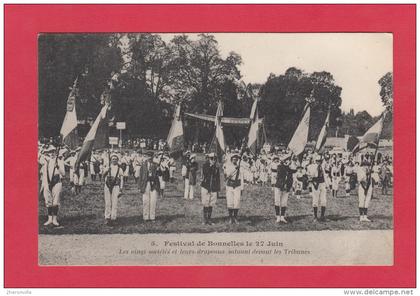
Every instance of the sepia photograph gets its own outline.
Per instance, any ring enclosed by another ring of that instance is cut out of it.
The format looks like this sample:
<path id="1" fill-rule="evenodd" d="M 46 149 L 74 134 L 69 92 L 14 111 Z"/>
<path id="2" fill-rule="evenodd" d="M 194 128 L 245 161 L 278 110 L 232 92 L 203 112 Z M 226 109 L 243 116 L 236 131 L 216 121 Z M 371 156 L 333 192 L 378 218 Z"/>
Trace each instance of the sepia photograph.
<path id="1" fill-rule="evenodd" d="M 44 33 L 38 35 L 38 261 L 41 266 L 155 265 L 196 266 L 206 265 L 345 266 L 373 265 L 392 266 L 394 261 L 393 170 L 393 35 L 388 33 L 124 33 Z"/>

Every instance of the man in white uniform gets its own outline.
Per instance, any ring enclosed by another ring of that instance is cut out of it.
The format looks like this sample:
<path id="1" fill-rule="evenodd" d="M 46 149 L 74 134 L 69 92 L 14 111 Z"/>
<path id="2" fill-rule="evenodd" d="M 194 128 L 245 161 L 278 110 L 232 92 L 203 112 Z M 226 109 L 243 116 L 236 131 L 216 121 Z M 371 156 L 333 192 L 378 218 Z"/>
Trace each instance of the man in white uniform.
<path id="1" fill-rule="evenodd" d="M 104 176 L 105 184 L 104 189 L 105 211 L 105 218 L 106 224 L 110 226 L 114 225 L 117 218 L 118 200 L 122 193 L 123 185 L 123 172 L 118 163 L 119 158 L 117 154 L 113 153 L 111 156 L 111 162 L 109 167 L 105 168 Z"/>
<path id="2" fill-rule="evenodd" d="M 240 155 L 235 153 L 231 155 L 231 162 L 227 163 L 225 168 L 226 184 L 226 193 L 227 205 L 229 216 L 229 220 L 231 224 L 238 224 L 238 220 L 237 220 L 243 186 L 243 173 L 240 168 L 240 162 L 239 164 Z"/>
<path id="3" fill-rule="evenodd" d="M 157 163 L 153 161 L 153 152 L 147 152 L 147 159 L 142 165 L 140 169 L 139 182 L 138 182 L 141 195 L 142 193 L 143 209 L 143 220 L 155 222 L 155 216 L 157 200 L 159 193 L 160 188 L 159 179 L 160 172 Z"/>
<path id="4" fill-rule="evenodd" d="M 74 174 L 74 168 L 76 160 L 76 152 L 71 150 L 70 155 L 64 162 L 64 165 L 68 167 L 69 167 L 69 177 L 71 188 L 72 193 L 75 194 Z"/>
<path id="5" fill-rule="evenodd" d="M 57 219 L 60 202 L 60 196 L 62 189 L 62 185 L 61 178 L 65 176 L 64 162 L 61 154 L 61 157 L 57 157 L 57 151 L 54 149 L 50 149 L 46 151 L 46 155 L 41 159 L 40 163 L 42 166 L 42 179 L 43 193 L 48 214 L 48 220 L 43 224 L 46 226 L 52 224 L 55 226 L 59 226 Z"/>
<path id="6" fill-rule="evenodd" d="M 326 185 L 325 181 L 326 179 L 324 170 L 321 163 L 322 161 L 321 156 L 316 156 L 316 163 L 310 164 L 308 167 L 307 171 L 310 182 L 312 201 L 314 216 L 314 222 L 318 222 L 318 207 L 321 206 L 321 214 L 320 221 L 325 221 L 326 201 L 327 203 L 326 194 Z"/>
<path id="7" fill-rule="evenodd" d="M 357 179 L 359 183 L 358 193 L 359 203 L 359 212 L 360 216 L 359 220 L 362 222 L 372 222 L 367 217 L 368 208 L 372 195 L 372 178 L 370 170 L 370 164 L 367 162 L 363 162 L 361 166 L 357 172 Z"/>

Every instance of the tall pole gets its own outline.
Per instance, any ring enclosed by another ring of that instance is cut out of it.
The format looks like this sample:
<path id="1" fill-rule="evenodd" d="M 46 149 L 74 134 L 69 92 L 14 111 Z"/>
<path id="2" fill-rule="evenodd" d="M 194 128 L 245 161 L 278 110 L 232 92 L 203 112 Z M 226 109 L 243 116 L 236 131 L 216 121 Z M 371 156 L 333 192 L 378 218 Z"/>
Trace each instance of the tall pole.
<path id="1" fill-rule="evenodd" d="M 122 149 L 122 129 L 120 129 L 120 153 Z"/>

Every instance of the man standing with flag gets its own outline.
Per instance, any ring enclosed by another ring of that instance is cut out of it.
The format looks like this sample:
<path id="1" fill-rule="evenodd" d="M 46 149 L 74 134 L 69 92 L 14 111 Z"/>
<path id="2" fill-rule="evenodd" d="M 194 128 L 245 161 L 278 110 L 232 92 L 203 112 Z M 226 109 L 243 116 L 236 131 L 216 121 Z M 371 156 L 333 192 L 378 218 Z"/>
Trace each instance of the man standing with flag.
<path id="1" fill-rule="evenodd" d="M 117 218 L 118 200 L 121 194 L 123 189 L 124 179 L 124 173 L 122 169 L 118 164 L 119 157 L 116 153 L 112 153 L 110 159 L 111 157 L 111 162 L 109 168 L 106 168 L 104 175 L 105 184 L 104 187 L 105 212 L 105 217 L 106 225 L 110 226 L 114 225 Z"/>
<path id="2" fill-rule="evenodd" d="M 46 154 L 41 160 L 42 170 L 42 181 L 43 193 L 48 214 L 48 220 L 43 224 L 46 226 L 52 224 L 55 226 L 59 226 L 57 219 L 60 202 L 60 197 L 62 189 L 62 183 L 61 179 L 65 174 L 63 157 L 59 157 L 59 149 L 51 148 L 44 152 Z"/>
<path id="3" fill-rule="evenodd" d="M 311 189 L 312 201 L 314 217 L 314 222 L 318 222 L 318 207 L 321 206 L 321 214 L 320 221 L 325 221 L 325 216 L 327 199 L 326 194 L 326 184 L 325 182 L 326 178 L 324 169 L 322 165 L 322 159 L 320 155 L 316 156 L 316 163 L 312 163 L 308 166 L 307 171 L 310 183 Z"/>
<path id="4" fill-rule="evenodd" d="M 220 190 L 220 173 L 219 168 L 216 162 L 216 157 L 215 153 L 209 153 L 208 156 L 208 160 L 203 164 L 202 171 L 201 195 L 203 207 L 204 223 L 205 224 L 213 225 L 211 221 L 212 210 L 217 200 L 217 195 Z"/>
<path id="5" fill-rule="evenodd" d="M 378 149 L 379 144 L 379 140 L 382 130 L 384 118 L 386 114 L 384 111 L 379 119 L 364 135 L 359 143 L 352 152 L 354 153 L 358 152 L 362 149 L 369 147 L 375 147 L 375 152 L 371 159 L 370 158 L 370 163 L 366 160 L 362 162 L 361 167 L 357 171 L 357 179 L 359 183 L 358 195 L 359 197 L 359 206 L 360 222 L 371 222 L 367 217 L 367 213 L 370 200 L 372 196 L 373 187 L 372 182 L 372 171 Z"/>
<path id="6" fill-rule="evenodd" d="M 285 219 L 285 215 L 287 207 L 289 193 L 292 187 L 293 183 L 293 175 L 297 170 L 292 170 L 289 166 L 289 161 L 290 155 L 286 155 L 281 161 L 277 168 L 277 176 L 275 185 L 274 190 L 274 199 L 276 218 L 276 223 L 287 223 L 287 220 Z"/>
<path id="7" fill-rule="evenodd" d="M 357 179 L 359 183 L 358 193 L 359 203 L 359 214 L 360 216 L 359 221 L 364 222 L 372 222 L 367 217 L 368 208 L 372 195 L 373 188 L 372 183 L 372 178 L 370 168 L 370 164 L 367 162 L 363 162 L 361 166 L 357 172 Z"/>
<path id="8" fill-rule="evenodd" d="M 143 211 L 143 220 L 155 222 L 155 216 L 157 200 L 159 193 L 160 188 L 159 179 L 159 169 L 158 165 L 154 160 L 154 153 L 150 151 L 146 154 L 147 158 L 140 168 L 139 182 L 138 182 L 141 195 L 142 193 Z"/>
<path id="9" fill-rule="evenodd" d="M 231 224 L 239 224 L 237 218 L 240 205 L 241 196 L 243 188 L 243 173 L 240 167 L 239 158 L 240 160 L 240 155 L 236 153 L 231 155 L 231 161 L 226 164 L 225 172 L 226 180 L 226 195 L 227 205 L 229 216 L 229 220 Z"/>

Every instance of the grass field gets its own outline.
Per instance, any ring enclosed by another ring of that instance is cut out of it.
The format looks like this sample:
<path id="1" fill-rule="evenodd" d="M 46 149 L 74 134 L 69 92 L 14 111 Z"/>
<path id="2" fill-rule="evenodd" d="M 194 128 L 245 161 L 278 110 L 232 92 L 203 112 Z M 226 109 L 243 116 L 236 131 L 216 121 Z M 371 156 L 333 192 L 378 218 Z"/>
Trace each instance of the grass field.
<path id="1" fill-rule="evenodd" d="M 380 195 L 380 189 L 376 189 L 369 210 L 369 217 L 372 223 L 363 223 L 358 221 L 358 198 L 354 191 L 350 197 L 344 197 L 344 184 L 342 184 L 337 198 L 333 198 L 328 192 L 327 210 L 326 215 L 328 222 L 319 223 L 313 223 L 311 200 L 310 195 L 305 195 L 299 200 L 293 196 L 289 197 L 287 214 L 288 224 L 276 224 L 274 215 L 273 194 L 271 187 L 263 187 L 255 185 L 246 185 L 241 202 L 241 208 L 239 212 L 239 225 L 231 225 L 227 223 L 226 199 L 218 199 L 216 206 L 213 211 L 213 219 L 214 225 L 202 225 L 202 209 L 199 184 L 196 187 L 194 200 L 183 200 L 183 185 L 179 166 L 176 172 L 176 182 L 167 184 L 165 198 L 158 198 L 155 223 L 142 221 L 142 205 L 141 196 L 132 176 L 125 185 L 124 193 L 119 200 L 117 225 L 112 227 L 104 225 L 104 202 L 103 183 L 98 181 L 92 182 L 88 177 L 88 184 L 83 187 L 82 193 L 77 196 L 71 195 L 68 177 L 64 182 L 59 217 L 59 221 L 62 227 L 58 228 L 42 226 L 47 218 L 43 197 L 39 195 L 39 234 L 92 234 L 115 233 L 184 233 L 207 232 L 244 232 L 277 231 L 344 230 L 393 229 L 393 196 L 391 191 L 386 195 Z M 226 196 L 223 188 L 220 196 Z"/>

